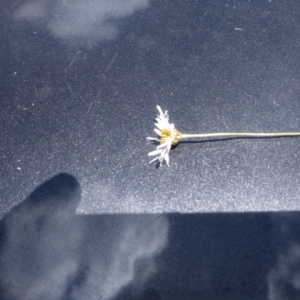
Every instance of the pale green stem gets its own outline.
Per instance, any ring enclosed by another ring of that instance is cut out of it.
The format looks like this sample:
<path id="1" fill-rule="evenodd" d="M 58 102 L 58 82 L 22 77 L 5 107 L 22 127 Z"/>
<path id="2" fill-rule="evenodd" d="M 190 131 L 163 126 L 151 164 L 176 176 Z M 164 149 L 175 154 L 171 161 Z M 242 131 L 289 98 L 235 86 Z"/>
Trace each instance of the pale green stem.
<path id="1" fill-rule="evenodd" d="M 215 133 L 195 134 L 181 134 L 181 139 L 203 138 L 218 137 L 233 137 L 231 138 L 238 137 L 279 137 L 296 136 L 300 136 L 300 132 L 285 132 L 267 133 L 263 133 L 243 132 L 227 132 L 223 133 Z"/>

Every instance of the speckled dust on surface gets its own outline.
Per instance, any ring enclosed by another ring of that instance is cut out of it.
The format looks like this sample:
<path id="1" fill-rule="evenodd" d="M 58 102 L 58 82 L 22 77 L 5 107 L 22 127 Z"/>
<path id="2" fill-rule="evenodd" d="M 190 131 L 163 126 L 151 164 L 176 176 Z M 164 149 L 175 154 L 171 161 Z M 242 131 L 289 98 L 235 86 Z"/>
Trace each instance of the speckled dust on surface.
<path id="1" fill-rule="evenodd" d="M 108 1 L 107 15 L 101 10 L 85 10 L 85 5 L 62 7 L 68 14 L 61 14 L 62 4 L 57 3 L 52 6 L 40 5 L 36 11 L 31 10 L 35 2 L 12 5 L 9 20 L 10 31 L 8 35 L 6 18 L 0 20 L 0 29 L 5 39 L 1 46 L 5 83 L 2 88 L 1 98 L 0 209 L 2 215 L 22 200 L 43 181 L 61 172 L 66 172 L 75 176 L 82 185 L 82 199 L 77 213 L 168 212 L 222 212 L 295 210 L 300 209 L 299 194 L 299 138 L 218 140 L 193 143 L 182 143 L 170 151 L 170 167 L 164 166 L 160 168 L 148 164 L 147 154 L 156 148 L 145 139 L 153 134 L 153 120 L 156 114 L 156 104 L 169 112 L 170 120 L 182 133 L 200 133 L 238 131 L 265 132 L 300 131 L 299 71 L 300 53 L 295 51 L 300 24 L 294 1 L 288 11 L 283 2 L 266 1 L 259 5 L 252 1 L 241 3 L 208 2 L 202 5 L 197 2 L 183 7 L 163 2 L 151 3 L 145 0 L 133 2 L 128 6 L 122 4 L 123 14 L 119 14 Z M 80 20 L 73 17 L 80 11 Z M 39 21 L 48 15 L 43 24 Z"/>

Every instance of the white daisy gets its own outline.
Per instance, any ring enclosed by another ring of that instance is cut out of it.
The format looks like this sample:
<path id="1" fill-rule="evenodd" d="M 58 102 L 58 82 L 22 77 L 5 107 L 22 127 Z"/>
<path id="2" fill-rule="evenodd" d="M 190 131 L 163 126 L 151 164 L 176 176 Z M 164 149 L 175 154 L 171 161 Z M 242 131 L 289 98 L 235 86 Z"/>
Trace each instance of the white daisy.
<path id="1" fill-rule="evenodd" d="M 155 124 L 156 128 L 154 130 L 158 137 L 154 138 L 150 137 L 147 137 L 147 140 L 158 142 L 159 144 L 156 149 L 156 150 L 148 153 L 148 156 L 158 156 L 149 162 L 150 164 L 158 160 L 161 166 L 165 161 L 169 167 L 169 152 L 171 147 L 179 143 L 181 139 L 182 135 L 179 131 L 175 129 L 175 125 L 169 122 L 169 117 L 167 111 L 163 112 L 160 106 L 156 105 L 159 112 L 158 116 L 155 120 Z"/>

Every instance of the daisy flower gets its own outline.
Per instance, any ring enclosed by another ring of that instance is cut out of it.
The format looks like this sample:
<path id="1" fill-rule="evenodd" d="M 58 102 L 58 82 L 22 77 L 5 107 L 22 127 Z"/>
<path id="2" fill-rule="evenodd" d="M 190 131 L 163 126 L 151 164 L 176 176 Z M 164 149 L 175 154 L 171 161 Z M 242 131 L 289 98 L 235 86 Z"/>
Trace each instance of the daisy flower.
<path id="1" fill-rule="evenodd" d="M 156 128 L 154 130 L 158 137 L 147 137 L 147 140 L 153 141 L 159 144 L 155 150 L 148 153 L 148 156 L 157 156 L 149 162 L 150 164 L 153 162 L 158 161 L 160 166 L 165 162 L 169 167 L 169 153 L 172 146 L 176 145 L 184 139 L 207 138 L 218 137 L 222 138 L 223 137 L 239 138 L 243 137 L 248 138 L 250 137 L 255 138 L 272 138 L 279 137 L 296 136 L 300 136 L 300 132 L 285 132 L 265 133 L 243 132 L 208 133 L 200 134 L 183 134 L 176 129 L 174 124 L 169 122 L 169 117 L 167 111 L 163 112 L 160 106 L 157 105 L 157 109 L 159 113 L 155 120 L 155 124 Z"/>
<path id="2" fill-rule="evenodd" d="M 160 106 L 157 105 L 157 109 L 159 113 L 157 116 L 155 124 L 156 128 L 154 130 L 158 137 L 152 138 L 154 137 L 147 137 L 147 140 L 154 141 L 159 143 L 155 151 L 148 152 L 148 156 L 157 156 L 148 163 L 151 163 L 156 161 L 160 161 L 159 162 L 161 166 L 164 162 L 169 166 L 169 152 L 171 147 L 179 143 L 181 138 L 181 133 L 175 129 L 175 125 L 173 123 L 169 123 L 169 117 L 167 111 L 163 112 Z"/>

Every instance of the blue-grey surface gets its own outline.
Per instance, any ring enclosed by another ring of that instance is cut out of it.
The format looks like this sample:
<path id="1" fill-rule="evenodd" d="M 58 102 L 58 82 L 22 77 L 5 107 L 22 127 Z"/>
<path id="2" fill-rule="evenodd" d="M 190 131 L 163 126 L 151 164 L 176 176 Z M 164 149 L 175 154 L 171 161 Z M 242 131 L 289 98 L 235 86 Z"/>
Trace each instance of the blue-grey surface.
<path id="1" fill-rule="evenodd" d="M 274 132 L 279 131 L 300 131 L 299 107 L 300 103 L 299 67 L 300 63 L 300 10 L 298 1 L 153 1 L 146 0 L 126 1 L 58 1 L 33 0 L 29 1 L 4 1 L 1 5 L 1 79 L 0 146 L 1 210 L 2 214 L 21 201 L 40 182 L 60 172 L 67 172 L 75 175 L 82 185 L 83 199 L 78 209 L 79 213 L 188 212 L 261 211 L 280 210 L 294 210 L 299 208 L 299 138 L 231 140 L 189 144 L 181 144 L 171 152 L 170 167 L 157 168 L 148 165 L 147 153 L 155 148 L 144 139 L 152 135 L 157 104 L 169 111 L 171 120 L 183 133 L 196 133 L 230 131 Z"/>
<path id="2" fill-rule="evenodd" d="M 0 9 L 0 101 L 0 216 L 9 212 L 1 222 L 0 295 L 3 299 L 119 299 L 259 299 L 299 299 L 299 214 L 299 138 L 261 139 L 243 139 L 181 144 L 171 151 L 170 168 L 149 166 L 147 154 L 154 147 L 144 139 L 153 135 L 153 122 L 157 104 L 169 111 L 171 121 L 184 133 L 231 131 L 299 131 L 300 6 L 298 1 L 99 1 L 51 1 L 33 0 L 29 1 L 2 1 Z M 82 185 L 82 199 L 80 203 L 76 184 L 61 183 L 56 186 L 56 192 L 72 189 L 69 193 L 44 199 L 44 193 L 23 200 L 38 184 L 60 172 L 72 173 Z M 117 213 L 155 213 L 192 212 L 197 214 L 149 214 L 125 215 Z M 78 213 L 91 215 L 73 217 L 76 208 Z M 286 214 L 269 212 L 289 210 Z"/>
<path id="3" fill-rule="evenodd" d="M 299 154 L 300 138 L 256 139 L 231 139 L 179 144 L 170 154 L 170 168 L 149 165 L 147 153 L 155 148 L 145 140 L 148 135 L 152 137 L 157 104 L 169 112 L 171 121 L 184 133 L 239 131 L 263 132 L 300 131 L 299 109 L 300 105 L 300 5 L 297 0 L 226 1 L 76 0 L 39 0 L 19 1 L 3 0 L 0 7 L 0 300 L 75 300 L 79 299 L 104 300 L 182 300 L 207 299 L 300 300 L 299 179 Z"/>
<path id="4" fill-rule="evenodd" d="M 114 214 L 74 215 L 81 196 L 80 186 L 76 178 L 67 174 L 59 174 L 36 188 L 26 199 L 11 210 L 0 222 L 0 300 L 41 300 L 78 300 L 82 299 L 99 300 L 114 300 L 213 299 L 297 300 L 300 296 L 299 280 L 300 244 L 299 235 L 300 229 L 299 212 L 186 214 Z"/>

